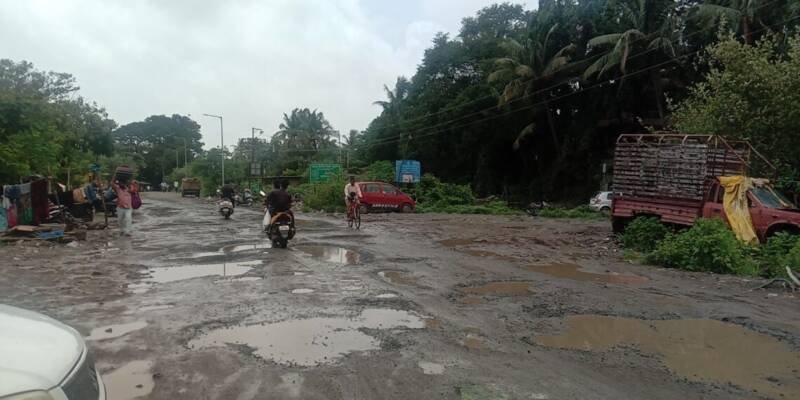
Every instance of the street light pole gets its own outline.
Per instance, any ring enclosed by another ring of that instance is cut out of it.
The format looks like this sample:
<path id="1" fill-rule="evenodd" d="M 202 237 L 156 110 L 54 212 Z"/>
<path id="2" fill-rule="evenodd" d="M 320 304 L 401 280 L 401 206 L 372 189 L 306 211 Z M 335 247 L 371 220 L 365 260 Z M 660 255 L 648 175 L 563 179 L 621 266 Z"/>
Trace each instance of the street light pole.
<path id="1" fill-rule="evenodd" d="M 251 156 L 250 165 L 248 169 L 251 176 L 250 183 L 251 181 L 251 191 L 254 190 L 252 183 L 252 166 L 255 161 L 255 149 L 256 145 L 255 138 L 255 131 L 258 130 L 259 132 L 259 137 L 262 133 L 263 135 L 263 130 L 259 128 L 252 127 L 251 130 Z"/>
<path id="2" fill-rule="evenodd" d="M 218 118 L 220 122 L 221 147 L 221 176 L 222 180 L 221 185 L 223 186 L 225 185 L 225 181 L 224 150 L 224 143 L 223 122 L 223 118 L 222 116 L 207 114 L 202 115 L 215 118 Z"/>
<path id="3" fill-rule="evenodd" d="M 184 146 L 184 168 L 187 164 L 188 160 L 188 152 L 185 138 L 182 138 Z"/>

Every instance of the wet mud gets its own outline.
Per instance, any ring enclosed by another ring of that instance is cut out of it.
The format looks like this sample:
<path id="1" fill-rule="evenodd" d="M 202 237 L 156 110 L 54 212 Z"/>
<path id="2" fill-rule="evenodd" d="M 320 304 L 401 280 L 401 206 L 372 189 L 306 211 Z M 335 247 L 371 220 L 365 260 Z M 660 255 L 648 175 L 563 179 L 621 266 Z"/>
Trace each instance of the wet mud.
<path id="1" fill-rule="evenodd" d="M 580 266 L 575 264 L 559 263 L 557 264 L 533 265 L 525 267 L 527 270 L 559 278 L 569 279 L 577 281 L 622 284 L 642 284 L 648 282 L 647 278 L 642 276 L 610 273 L 604 274 L 590 272 L 582 270 Z"/>
<path id="2" fill-rule="evenodd" d="M 530 294 L 530 282 L 516 282 L 512 281 L 504 282 L 491 282 L 477 286 L 458 288 L 461 292 L 469 294 L 485 296 L 522 296 Z"/>
<path id="3" fill-rule="evenodd" d="M 315 259 L 331 263 L 346 265 L 352 265 L 359 264 L 361 259 L 361 255 L 355 251 L 339 247 L 311 245 L 296 246 L 297 250 L 310 256 Z"/>
<path id="4" fill-rule="evenodd" d="M 146 360 L 136 360 L 128 363 L 106 374 L 101 375 L 106 388 L 108 399 L 120 400 L 126 400 L 140 398 L 149 394 L 154 389 L 155 385 L 151 370 L 154 362 Z"/>
<path id="5" fill-rule="evenodd" d="M 724 384 L 728 383 L 774 397 L 789 398 L 800 396 L 800 384 L 797 380 L 800 366 L 800 354 L 785 343 L 767 335 L 751 331 L 743 327 L 714 320 L 695 319 L 650 321 L 608 316 L 583 315 L 566 317 L 564 333 L 550 336 L 537 336 L 534 341 L 539 345 L 556 348 L 595 351 L 612 350 L 619 346 L 634 346 L 645 352 L 658 356 L 670 370 L 686 379 Z"/>
<path id="6" fill-rule="evenodd" d="M 147 326 L 147 321 L 142 320 L 128 323 L 105 326 L 94 328 L 86 339 L 90 341 L 95 341 L 111 339 L 123 336 L 129 333 L 143 328 Z"/>

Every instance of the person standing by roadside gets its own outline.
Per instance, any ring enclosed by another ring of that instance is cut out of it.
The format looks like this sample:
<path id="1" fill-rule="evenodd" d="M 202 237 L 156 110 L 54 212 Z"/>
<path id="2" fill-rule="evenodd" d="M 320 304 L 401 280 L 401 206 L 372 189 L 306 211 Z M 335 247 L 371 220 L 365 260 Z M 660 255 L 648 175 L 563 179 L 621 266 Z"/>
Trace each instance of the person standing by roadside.
<path id="1" fill-rule="evenodd" d="M 126 183 L 121 183 L 115 179 L 112 183 L 112 187 L 117 195 L 117 217 L 119 226 L 121 231 L 121 235 L 131 236 L 133 222 L 132 219 L 132 203 L 130 190 Z"/>

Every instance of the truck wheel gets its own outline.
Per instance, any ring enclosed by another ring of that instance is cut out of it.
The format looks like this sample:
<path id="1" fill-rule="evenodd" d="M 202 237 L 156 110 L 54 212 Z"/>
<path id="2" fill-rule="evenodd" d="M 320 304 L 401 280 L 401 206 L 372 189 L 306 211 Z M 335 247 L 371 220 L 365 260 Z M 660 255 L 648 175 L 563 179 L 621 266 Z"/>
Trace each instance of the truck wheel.
<path id="1" fill-rule="evenodd" d="M 612 229 L 613 233 L 618 234 L 623 234 L 630 220 L 629 218 L 619 217 L 612 217 Z"/>

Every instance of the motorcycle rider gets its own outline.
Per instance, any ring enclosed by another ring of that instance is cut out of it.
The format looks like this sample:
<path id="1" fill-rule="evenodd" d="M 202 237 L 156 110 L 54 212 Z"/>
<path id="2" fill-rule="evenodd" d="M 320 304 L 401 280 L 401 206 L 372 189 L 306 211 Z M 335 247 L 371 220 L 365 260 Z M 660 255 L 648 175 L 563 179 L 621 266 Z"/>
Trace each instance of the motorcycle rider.
<path id="1" fill-rule="evenodd" d="M 289 184 L 287 180 L 276 179 L 273 185 L 273 190 L 266 196 L 264 204 L 266 208 L 266 216 L 265 220 L 268 222 L 264 229 L 268 231 L 272 221 L 272 216 L 282 212 L 289 213 L 293 220 L 293 216 L 291 212 L 292 198 L 290 194 L 286 190 Z"/>
<path id="2" fill-rule="evenodd" d="M 221 199 L 224 200 L 226 199 L 231 202 L 233 208 L 235 208 L 234 191 L 233 185 L 229 184 L 224 184 L 221 190 Z"/>

